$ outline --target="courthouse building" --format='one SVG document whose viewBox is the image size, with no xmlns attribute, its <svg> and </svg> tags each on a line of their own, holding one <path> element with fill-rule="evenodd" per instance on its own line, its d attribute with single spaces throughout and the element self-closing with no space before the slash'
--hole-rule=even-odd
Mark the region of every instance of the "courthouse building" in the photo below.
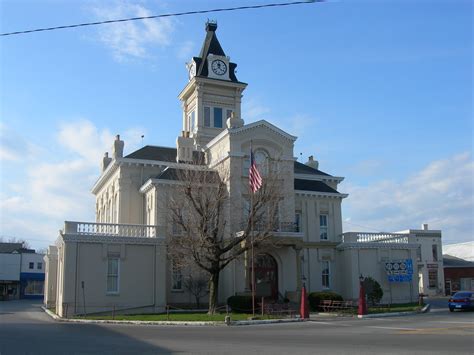
<svg viewBox="0 0 474 355">
<path fill-rule="evenodd" d="M 241 101 L 247 84 L 236 78 L 236 65 L 224 51 L 216 36 L 217 24 L 208 22 L 206 26 L 206 35 L 200 54 L 188 62 L 189 80 L 179 95 L 182 107 L 182 127 L 176 141 L 176 147 L 145 146 L 124 156 L 124 142 L 117 135 L 110 156 L 105 152 L 101 174 L 91 190 L 96 197 L 96 222 L 66 222 L 54 246 L 50 247 L 46 256 L 47 270 L 45 303 L 55 308 L 60 316 L 113 310 L 149 312 L 162 311 L 167 304 L 188 304 L 195 301 L 182 282 L 188 276 L 181 270 L 173 267 L 167 256 L 165 239 L 178 233 L 170 217 L 169 204 L 177 185 L 176 170 L 196 169 L 195 160 L 205 161 L 200 168 L 209 171 L 229 171 L 227 188 L 233 207 L 227 210 L 226 220 L 230 237 L 241 228 L 248 199 L 248 171 L 252 144 L 256 162 L 264 175 L 270 161 L 278 172 L 281 194 L 271 238 L 280 242 L 278 247 L 257 251 L 256 272 L 257 294 L 276 300 L 286 298 L 297 301 L 303 282 L 309 291 L 331 290 L 339 293 L 346 299 L 358 299 L 360 276 L 371 276 L 379 281 L 384 291 L 384 302 L 406 302 L 417 300 L 419 287 L 417 255 L 423 235 L 409 232 L 397 233 L 342 233 L 341 203 L 348 195 L 338 190 L 343 177 L 320 170 L 317 161 L 311 155 L 305 164 L 297 161 L 294 151 L 295 136 L 265 120 L 247 123 L 241 113 Z M 220 273 L 219 300 L 223 304 L 229 296 L 248 292 L 248 259 L 244 255 L 231 263 Z M 407 270 L 394 271 L 390 268 L 408 265 L 413 265 Z"/>
</svg>

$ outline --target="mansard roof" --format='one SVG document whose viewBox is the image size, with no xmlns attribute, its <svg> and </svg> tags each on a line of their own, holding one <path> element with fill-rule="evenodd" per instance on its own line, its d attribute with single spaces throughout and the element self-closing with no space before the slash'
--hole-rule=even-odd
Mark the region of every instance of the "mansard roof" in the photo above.
<svg viewBox="0 0 474 355">
<path fill-rule="evenodd" d="M 176 158 L 177 152 L 176 148 L 155 146 L 147 145 L 130 154 L 124 157 L 127 158 L 145 160 L 152 160 L 172 162 L 176 162 Z"/>
<path fill-rule="evenodd" d="M 151 160 L 169 162 L 176 162 L 177 152 L 177 148 L 154 146 L 148 145 L 135 151 L 124 157 L 126 158 L 142 160 Z M 200 162 L 200 163 L 204 162 L 204 153 L 202 152 L 194 151 L 193 154 L 194 162 L 196 163 Z"/>
<path fill-rule="evenodd" d="M 296 190 L 311 191 L 317 192 L 334 193 L 339 193 L 338 191 L 332 188 L 323 182 L 322 181 L 312 180 L 294 179 L 294 189 Z"/>
<path fill-rule="evenodd" d="M 294 173 L 297 174 L 309 174 L 316 175 L 333 176 L 317 169 L 315 169 L 305 164 L 300 163 L 296 161 L 295 160 L 294 167 Z"/>
</svg>

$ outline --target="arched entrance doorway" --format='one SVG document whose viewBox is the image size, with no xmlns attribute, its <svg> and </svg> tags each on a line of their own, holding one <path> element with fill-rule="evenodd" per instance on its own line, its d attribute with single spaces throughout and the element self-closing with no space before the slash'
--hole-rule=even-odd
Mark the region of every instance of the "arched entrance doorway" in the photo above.
<svg viewBox="0 0 474 355">
<path fill-rule="evenodd" d="M 255 259 L 255 274 L 256 296 L 270 298 L 275 300 L 278 299 L 278 268 L 276 260 L 271 255 L 267 254 L 259 254 Z M 252 275 L 250 266 L 250 275 Z"/>
</svg>

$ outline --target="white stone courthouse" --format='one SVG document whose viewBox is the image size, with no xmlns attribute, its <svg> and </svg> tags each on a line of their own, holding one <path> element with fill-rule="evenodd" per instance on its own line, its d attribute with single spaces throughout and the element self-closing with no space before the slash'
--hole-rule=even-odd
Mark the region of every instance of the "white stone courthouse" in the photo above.
<svg viewBox="0 0 474 355">
<path fill-rule="evenodd" d="M 170 262 L 166 249 L 166 238 L 180 235 L 170 216 L 169 203 L 177 185 L 175 170 L 195 169 L 197 160 L 204 162 L 199 168 L 208 171 L 229 171 L 228 188 L 233 207 L 226 210 L 227 226 L 232 233 L 238 233 L 249 204 L 248 175 L 251 145 L 259 169 L 264 177 L 269 168 L 278 173 L 281 194 L 273 225 L 272 238 L 278 242 L 276 247 L 256 251 L 256 273 L 257 294 L 273 300 L 289 299 L 298 302 L 303 283 L 309 292 L 327 290 L 339 293 L 347 300 L 358 300 L 360 276 L 371 276 L 381 284 L 384 294 L 382 301 L 396 303 L 417 301 L 419 292 L 435 294 L 443 292 L 442 267 L 436 275 L 437 282 L 427 280 L 435 275 L 431 270 L 442 261 L 441 232 L 425 228 L 397 233 L 369 233 L 343 232 L 341 206 L 347 195 L 337 189 L 344 178 L 319 170 L 318 162 L 311 156 L 305 164 L 298 162 L 293 151 L 296 137 L 265 120 L 245 124 L 241 111 L 241 101 L 247 84 L 236 78 L 236 65 L 225 53 L 216 36 L 217 24 L 208 22 L 201 52 L 188 63 L 189 79 L 179 96 L 182 106 L 182 129 L 176 140 L 176 147 L 146 146 L 124 156 L 124 142 L 117 135 L 110 156 L 105 152 L 100 176 L 91 190 L 96 197 L 96 222 L 66 221 L 54 246 L 50 247 L 46 256 L 45 304 L 62 316 L 115 310 L 125 312 L 160 312 L 168 305 L 192 304 L 195 300 L 183 283 L 188 275 Z M 229 296 L 246 293 L 249 289 L 249 261 L 247 252 L 224 268 L 220 278 L 219 302 L 224 304 Z M 390 278 L 387 268 L 399 261 L 412 261 L 412 278 Z"/>
</svg>

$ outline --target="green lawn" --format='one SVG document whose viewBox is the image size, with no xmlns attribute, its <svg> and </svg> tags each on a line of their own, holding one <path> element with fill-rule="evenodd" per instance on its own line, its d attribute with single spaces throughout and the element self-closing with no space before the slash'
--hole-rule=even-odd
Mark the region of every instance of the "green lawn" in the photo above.
<svg viewBox="0 0 474 355">
<path fill-rule="evenodd" d="M 166 314 L 148 314 L 126 315 L 115 315 L 114 319 L 111 315 L 101 315 L 81 317 L 76 317 L 80 319 L 105 320 L 126 320 L 149 321 L 168 321 L 166 320 L 175 321 L 224 321 L 226 314 L 224 313 L 212 315 L 209 315 L 205 313 L 182 313 L 178 314 L 169 314 L 169 319 Z M 253 315 L 249 314 L 242 314 L 234 313 L 230 315 L 232 320 L 245 320 L 249 319 Z M 272 317 L 266 315 L 262 318 L 260 314 L 257 318 L 259 319 L 271 319 L 277 317 Z"/>
</svg>

